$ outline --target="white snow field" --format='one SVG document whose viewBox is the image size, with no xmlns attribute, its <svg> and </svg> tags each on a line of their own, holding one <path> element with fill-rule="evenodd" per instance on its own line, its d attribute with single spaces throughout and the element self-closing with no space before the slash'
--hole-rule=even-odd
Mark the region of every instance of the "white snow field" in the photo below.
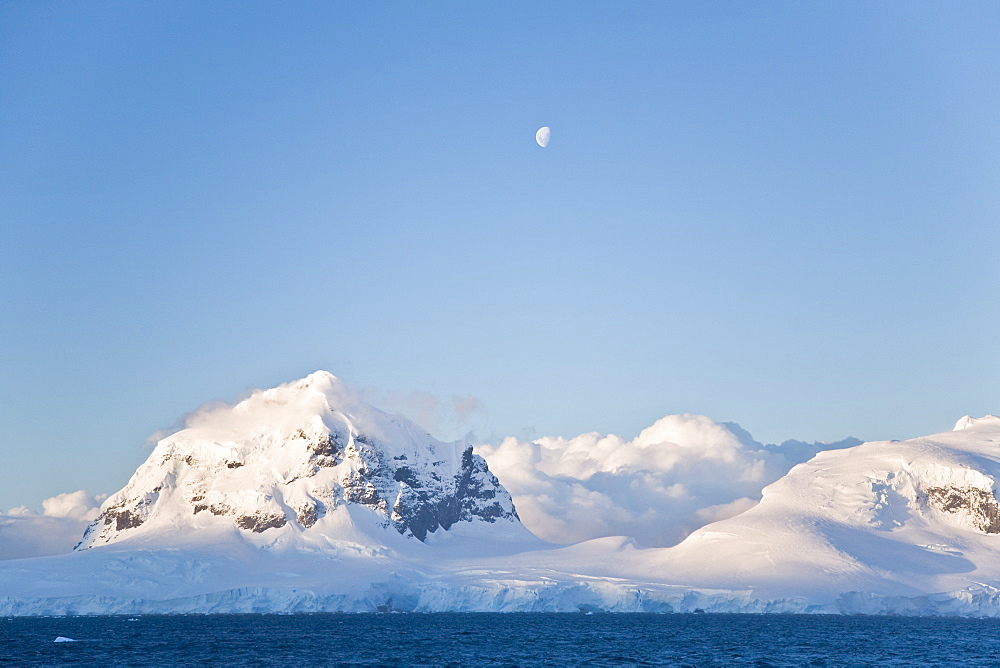
<svg viewBox="0 0 1000 668">
<path fill-rule="evenodd" d="M 298 381 L 254 394 L 233 407 L 214 409 L 192 419 L 188 428 L 161 441 L 123 490 L 108 498 L 78 549 L 70 554 L 0 562 L 0 615 L 351 611 L 525 611 L 794 612 L 1000 616 L 1000 508 L 994 490 L 1000 470 L 1000 417 L 962 418 L 954 431 L 901 442 L 875 442 L 820 453 L 764 489 L 761 502 L 736 516 L 701 527 L 673 548 L 641 548 L 627 537 L 602 538 L 564 546 L 543 542 L 521 525 L 509 496 L 481 459 L 459 443 L 440 443 L 403 418 L 389 416 L 365 404 L 328 373 L 318 372 Z"/>
</svg>

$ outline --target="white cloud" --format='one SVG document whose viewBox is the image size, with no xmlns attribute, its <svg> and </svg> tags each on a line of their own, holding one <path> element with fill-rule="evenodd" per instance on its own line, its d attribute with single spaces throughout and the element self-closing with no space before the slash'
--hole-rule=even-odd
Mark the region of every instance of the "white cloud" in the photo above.
<svg viewBox="0 0 1000 668">
<path fill-rule="evenodd" d="M 61 494 L 42 501 L 43 511 L 40 515 L 24 506 L 13 507 L 5 514 L 0 514 L 0 560 L 44 556 L 69 552 L 80 540 L 87 526 L 98 515 L 100 503 L 107 495 L 95 496 L 82 490 L 74 492 Z"/>
<path fill-rule="evenodd" d="M 60 494 L 42 501 L 43 515 L 50 517 L 59 517 L 87 521 L 91 521 L 97 517 L 101 499 L 93 496 L 84 490 Z"/>
<path fill-rule="evenodd" d="M 658 421 L 629 442 L 617 435 L 583 434 L 574 438 L 548 437 L 525 441 L 510 437 L 495 445 L 478 445 L 477 452 L 486 458 L 491 469 L 511 493 L 524 524 L 541 537 L 562 544 L 610 535 L 630 535 L 649 547 L 674 545 L 699 526 L 740 513 L 756 504 L 764 487 L 788 472 L 791 467 L 824 449 L 860 444 L 855 438 L 835 444 L 807 444 L 791 440 L 779 446 L 759 444 L 739 425 L 719 423 L 702 415 L 671 415 Z"/>
</svg>

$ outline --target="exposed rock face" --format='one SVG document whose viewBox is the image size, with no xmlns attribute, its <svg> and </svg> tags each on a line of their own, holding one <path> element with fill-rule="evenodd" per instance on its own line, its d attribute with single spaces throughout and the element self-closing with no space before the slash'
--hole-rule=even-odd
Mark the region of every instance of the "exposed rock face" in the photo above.
<svg viewBox="0 0 1000 668">
<path fill-rule="evenodd" d="M 493 522 L 499 519 L 509 519 L 518 517 L 507 493 L 489 470 L 484 459 L 474 454 L 470 445 L 463 451 L 460 471 L 449 480 L 442 481 L 440 476 L 431 474 L 429 485 L 422 481 L 417 471 L 407 466 L 397 467 L 393 473 L 393 480 L 399 482 L 400 488 L 393 505 L 392 522 L 401 533 L 410 532 L 421 540 L 439 527 L 447 529 L 457 522 L 470 521 L 475 518 Z"/>
<path fill-rule="evenodd" d="M 199 527 L 199 517 L 226 516 L 242 531 L 260 533 L 289 526 L 306 532 L 321 530 L 322 519 L 341 506 L 361 506 L 373 511 L 400 534 L 422 540 L 437 529 L 448 529 L 460 521 L 519 521 L 509 494 L 490 472 L 485 461 L 465 445 L 440 443 L 403 418 L 389 416 L 365 404 L 330 374 L 320 371 L 298 382 L 255 393 L 238 405 L 214 410 L 191 427 L 162 440 L 123 490 L 109 498 L 77 549 L 118 541 L 153 525 Z"/>
<path fill-rule="evenodd" d="M 993 493 L 974 487 L 961 488 L 953 487 L 930 487 L 925 489 L 929 502 L 938 509 L 953 514 L 963 513 L 967 515 L 974 527 L 988 534 L 995 534 L 1000 533 L 1000 507 Z"/>
</svg>

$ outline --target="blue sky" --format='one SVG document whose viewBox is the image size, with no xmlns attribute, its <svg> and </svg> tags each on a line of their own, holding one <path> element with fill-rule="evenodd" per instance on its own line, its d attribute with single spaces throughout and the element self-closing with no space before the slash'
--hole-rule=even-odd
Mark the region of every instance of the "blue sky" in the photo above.
<svg viewBox="0 0 1000 668">
<path fill-rule="evenodd" d="M 3 3 L 0 11 L 0 510 L 75 489 L 115 492 L 147 454 L 146 438 L 204 402 L 278 384 L 323 367 L 404 413 L 420 400 L 475 397 L 475 418 L 430 424 L 442 437 L 613 432 L 630 438 L 663 415 L 688 412 L 739 422 L 762 441 L 905 438 L 946 429 L 962 414 L 1000 413 L 1000 262 L 1000 85 L 1000 6 L 995 3 L 309 3 Z M 543 150 L 532 139 L 540 125 L 552 127 L 552 143 Z"/>
</svg>

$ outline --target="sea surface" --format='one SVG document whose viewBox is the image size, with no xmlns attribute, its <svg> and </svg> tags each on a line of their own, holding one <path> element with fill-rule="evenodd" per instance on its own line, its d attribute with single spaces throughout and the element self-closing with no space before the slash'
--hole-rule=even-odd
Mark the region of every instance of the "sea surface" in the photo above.
<svg viewBox="0 0 1000 668">
<path fill-rule="evenodd" d="M 0 618 L 0 665 L 365 665 L 484 665 L 523 666 L 751 664 L 765 666 L 798 665 L 1000 665 L 1000 620 L 988 619 L 839 616 L 692 614 L 343 614 Z"/>
</svg>

